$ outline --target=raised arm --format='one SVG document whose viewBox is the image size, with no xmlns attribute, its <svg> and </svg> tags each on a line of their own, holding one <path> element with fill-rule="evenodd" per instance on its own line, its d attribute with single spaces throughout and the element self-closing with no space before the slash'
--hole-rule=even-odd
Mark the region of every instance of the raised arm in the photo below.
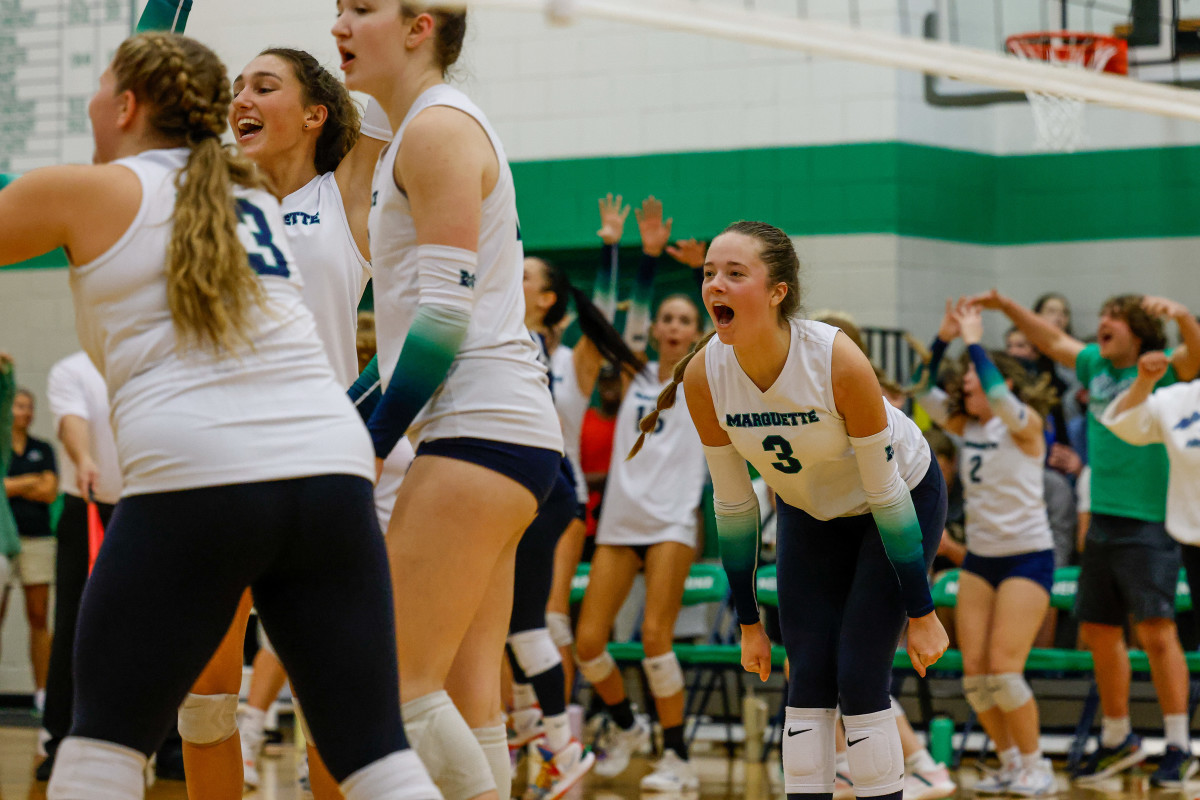
<svg viewBox="0 0 1200 800">
<path fill-rule="evenodd" d="M 882 391 L 869 360 L 848 337 L 839 334 L 834 341 L 831 369 L 835 405 L 842 416 L 852 445 L 870 510 L 878 528 L 885 551 L 897 575 L 907 614 L 910 619 L 908 650 L 914 669 L 923 676 L 926 668 L 937 661 L 948 646 L 948 638 L 934 612 L 923 547 L 923 534 L 908 487 L 900 475 L 893 448 L 893 432 L 886 413 Z"/>
<path fill-rule="evenodd" d="M 968 298 L 969 303 L 986 309 L 1002 311 L 1018 329 L 1022 331 L 1037 350 L 1058 363 L 1073 369 L 1078 355 L 1085 348 L 1083 343 L 1053 325 L 1038 315 L 993 289 L 986 293 Z"/>
<path fill-rule="evenodd" d="M 1170 361 L 1179 380 L 1186 382 L 1194 379 L 1200 371 L 1200 323 L 1185 305 L 1162 297 L 1146 296 L 1142 302 L 1143 308 L 1149 313 L 1171 318 L 1175 321 L 1179 329 L 1182 345 L 1173 351 Z"/>
<path fill-rule="evenodd" d="M 1138 361 L 1138 373 L 1133 383 L 1112 401 L 1101 416 L 1100 421 L 1122 440 L 1135 445 L 1143 445 L 1162 442 L 1164 437 L 1160 422 L 1151 409 L 1151 397 L 1157 383 L 1166 373 L 1170 365 L 1167 355 L 1159 350 L 1142 354 Z"/>
<path fill-rule="evenodd" d="M 948 396 L 937 385 L 940 366 L 948 346 L 961 332 L 958 318 L 952 301 L 948 298 L 946 302 L 945 311 L 937 333 L 930 347 L 928 362 L 919 366 L 914 376 L 913 396 L 935 423 L 960 435 L 963 429 L 963 419 L 959 417 L 951 419 L 948 412 Z"/>
<path fill-rule="evenodd" d="M 598 201 L 601 225 L 596 234 L 602 239 L 601 261 L 597 272 L 592 300 L 610 322 L 615 321 L 617 300 L 617 279 L 619 264 L 619 245 L 630 207 L 623 204 L 623 196 L 609 193 Z"/>
<path fill-rule="evenodd" d="M 957 312 L 963 341 L 983 389 L 990 410 L 1003 422 L 1020 449 L 1028 455 L 1038 457 L 1044 455 L 1045 447 L 1042 418 L 1031 408 L 1014 395 L 987 352 L 980 344 L 983 332 L 982 316 L 978 307 L 969 305 L 963 300 L 958 304 Z"/>
<path fill-rule="evenodd" d="M 765 682 L 771 671 L 771 646 L 761 623 L 756 595 L 756 573 L 761 534 L 759 505 L 745 460 L 734 447 L 726 432 L 720 427 L 707 379 L 703 348 L 692 359 L 686 368 L 683 383 L 689 411 L 701 439 L 714 490 L 714 509 L 721 561 L 729 579 L 736 615 L 742 631 L 742 665 L 746 670 L 758 674 Z"/>
<path fill-rule="evenodd" d="M 629 310 L 624 327 L 624 337 L 630 348 L 637 353 L 644 353 L 647 348 L 652 308 L 654 280 L 659 260 L 670 237 L 672 218 L 664 221 L 662 203 L 651 195 L 644 200 L 641 207 L 635 213 L 642 244 L 642 255 L 636 276 Z"/>
<path fill-rule="evenodd" d="M 482 201 L 495 185 L 499 172 L 499 161 L 486 134 L 470 116 L 450 107 L 431 107 L 410 121 L 396 162 L 395 179 L 408 195 L 418 243 L 419 304 L 388 387 L 368 423 L 378 459 L 385 459 L 415 417 L 445 379 L 467 333 L 472 312 Z"/>
</svg>

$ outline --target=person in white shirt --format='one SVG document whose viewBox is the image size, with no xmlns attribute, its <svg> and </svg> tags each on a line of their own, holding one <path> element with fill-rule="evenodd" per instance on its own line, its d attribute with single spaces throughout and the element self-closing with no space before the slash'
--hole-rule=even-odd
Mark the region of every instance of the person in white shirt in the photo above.
<svg viewBox="0 0 1200 800">
<path fill-rule="evenodd" d="M 70 730 L 73 704 L 73 649 L 77 618 L 89 561 L 87 504 L 90 497 L 96 504 L 102 525 L 108 525 L 122 489 L 121 471 L 109 416 L 110 412 L 105 381 L 85 352 L 79 351 L 57 362 L 49 371 L 47 400 L 55 421 L 57 434 L 66 456 L 61 463 L 64 504 L 56 531 L 56 547 L 54 636 L 50 657 L 43 726 L 50 737 L 45 744 L 47 759 L 38 767 L 38 779 L 48 780 L 58 745 Z"/>
<path fill-rule="evenodd" d="M 1127 443 L 1137 445 L 1164 445 L 1170 465 L 1167 492 L 1166 515 L 1167 531 L 1180 543 L 1189 586 L 1193 597 L 1200 597 L 1200 493 L 1197 489 L 1200 485 L 1200 379 L 1155 389 L 1155 385 L 1166 373 L 1170 364 L 1169 358 L 1163 351 L 1151 351 L 1140 355 L 1137 364 L 1137 375 L 1132 384 L 1109 404 L 1099 420 L 1106 428 Z"/>
</svg>

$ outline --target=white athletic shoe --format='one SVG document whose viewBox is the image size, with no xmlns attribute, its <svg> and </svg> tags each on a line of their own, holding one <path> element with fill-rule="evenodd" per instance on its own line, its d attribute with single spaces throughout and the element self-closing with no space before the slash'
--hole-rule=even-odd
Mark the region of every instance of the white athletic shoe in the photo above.
<svg viewBox="0 0 1200 800">
<path fill-rule="evenodd" d="M 835 771 L 835 779 L 833 793 L 833 800 L 853 800 L 855 796 L 853 783 L 849 776 L 840 771 Z M 912 800 L 908 797 L 906 785 L 906 791 L 903 800 Z M 780 762 L 780 767 L 782 770 L 782 762 Z"/>
<path fill-rule="evenodd" d="M 525 709 L 515 710 L 509 715 L 508 744 L 510 750 L 518 750 L 541 737 L 544 733 L 544 727 L 542 723 L 542 712 L 539 707 L 535 706 Z"/>
<path fill-rule="evenodd" d="M 686 761 L 678 757 L 674 750 L 667 749 L 660 760 L 655 764 L 652 772 L 641 779 L 640 787 L 643 792 L 675 792 L 694 791 L 699 789 L 699 778 L 692 766 Z"/>
<path fill-rule="evenodd" d="M 1009 794 L 1031 797 L 1045 797 L 1056 793 L 1056 783 L 1051 762 L 1047 759 L 1042 759 L 1035 767 L 1025 768 L 1020 771 L 1017 777 L 1008 788 Z"/>
<path fill-rule="evenodd" d="M 595 772 L 602 777 L 610 778 L 621 774 L 628 766 L 632 755 L 648 745 L 651 737 L 651 729 L 648 721 L 643 715 L 635 715 L 634 726 L 628 730 L 624 730 L 611 721 L 597 736 L 593 750 L 596 756 Z"/>
<path fill-rule="evenodd" d="M 1011 785 L 1018 777 L 1020 770 L 1020 760 L 1015 760 L 1006 767 L 1002 766 L 999 770 L 993 770 L 981 765 L 980 769 L 986 774 L 974 785 L 973 790 L 975 794 L 1006 794 Z"/>
<path fill-rule="evenodd" d="M 261 780 L 258 768 L 258 761 L 266 736 L 256 736 L 242 732 L 240 736 L 243 767 L 243 777 L 245 785 L 255 789 L 260 786 Z"/>
<path fill-rule="evenodd" d="M 947 769 L 939 764 L 935 769 L 914 772 L 906 775 L 903 791 L 903 800 L 938 800 L 952 796 L 957 790 L 957 786 L 951 779 Z"/>
<path fill-rule="evenodd" d="M 567 793 L 594 765 L 596 761 L 594 754 L 590 750 L 586 750 L 578 740 L 572 739 L 558 754 L 539 747 L 541 768 L 537 777 L 530 784 L 524 796 L 524 800 L 557 800 Z"/>
</svg>

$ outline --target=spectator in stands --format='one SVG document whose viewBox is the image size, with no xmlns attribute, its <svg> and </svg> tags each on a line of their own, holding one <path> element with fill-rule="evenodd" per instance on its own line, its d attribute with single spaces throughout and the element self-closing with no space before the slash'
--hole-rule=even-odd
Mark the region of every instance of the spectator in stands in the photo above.
<svg viewBox="0 0 1200 800">
<path fill-rule="evenodd" d="M 50 653 L 44 726 L 49 736 L 46 746 L 47 758 L 37 769 L 38 780 L 49 780 L 58 745 L 69 732 L 73 705 L 73 647 L 77 616 L 89 565 L 87 506 L 89 497 L 95 500 L 103 526 L 107 526 L 122 490 L 122 481 L 116 445 L 109 419 L 109 407 L 106 383 L 85 352 L 79 351 L 57 362 L 50 371 L 48 382 L 48 402 L 55 421 L 57 435 L 67 457 L 62 466 L 63 511 L 56 530 L 57 548 L 55 571 L 56 592 L 54 638 Z"/>
<path fill-rule="evenodd" d="M 30 630 L 30 654 L 36 691 L 34 701 L 35 709 L 39 714 L 44 709 L 46 680 L 52 636 L 48 625 L 49 587 L 54 578 L 56 544 L 51 525 L 50 505 L 56 500 L 58 493 L 57 467 L 53 448 L 49 443 L 28 434 L 35 414 L 35 397 L 28 389 L 18 389 L 12 404 L 13 423 L 11 436 L 12 455 L 5 479 L 5 489 L 21 541 L 21 552 L 13 564 L 13 574 L 23 585 L 26 615 Z M 6 585 L 0 608 L 0 620 L 5 616 L 9 591 Z"/>
<path fill-rule="evenodd" d="M 1082 639 L 1092 653 L 1103 713 L 1101 744 L 1076 774 L 1077 781 L 1092 782 L 1129 768 L 1148 757 L 1139 736 L 1132 731 L 1129 715 L 1130 668 L 1122 630 L 1129 614 L 1133 616 L 1138 637 L 1148 653 L 1152 677 L 1164 715 L 1167 750 L 1151 780 L 1156 787 L 1179 788 L 1191 755 L 1187 708 L 1188 672 L 1174 622 L 1176 585 L 1180 562 L 1179 550 L 1165 528 L 1168 461 L 1162 446 L 1136 447 L 1121 441 L 1099 422 L 1101 413 L 1120 391 L 1135 381 L 1139 354 L 1165 348 L 1166 336 L 1160 315 L 1173 318 L 1185 342 L 1169 356 L 1171 363 L 1157 385 L 1193 379 L 1200 370 L 1200 324 L 1183 305 L 1167 299 L 1130 294 L 1112 297 L 1101 306 L 1097 345 L 1086 345 L 1059 327 L 994 290 L 973 299 L 979 306 L 1004 312 L 1042 354 L 1073 370 L 1089 392 L 1088 449 L 1091 468 L 1090 521 L 1082 562 L 1077 607 Z"/>
<path fill-rule="evenodd" d="M 14 369 L 12 357 L 7 353 L 0 350 L 0 475 L 6 475 L 11 458 L 13 415 L 13 405 L 16 390 Z M 20 550 L 20 544 L 15 521 L 6 494 L 0 494 L 0 585 L 7 585 L 10 572 L 10 560 L 16 557 Z"/>
</svg>

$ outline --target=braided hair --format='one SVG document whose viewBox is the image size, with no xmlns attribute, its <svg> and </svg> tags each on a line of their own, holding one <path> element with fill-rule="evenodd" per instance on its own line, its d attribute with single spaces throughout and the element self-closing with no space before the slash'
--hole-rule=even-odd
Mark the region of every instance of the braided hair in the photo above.
<svg viewBox="0 0 1200 800">
<path fill-rule="evenodd" d="M 181 346 L 196 345 L 215 351 L 234 351 L 239 344 L 250 344 L 250 310 L 265 303 L 265 295 L 236 233 L 239 217 L 233 192 L 234 184 L 259 189 L 265 185 L 252 162 L 221 142 L 232 97 L 225 66 L 211 50 L 191 38 L 169 33 L 154 32 L 135 35 L 120 44 L 112 64 L 117 93 L 129 91 L 148 108 L 148 126 L 171 145 L 190 149 L 186 164 L 175 179 L 177 192 L 166 264 L 168 303 Z"/>
</svg>

